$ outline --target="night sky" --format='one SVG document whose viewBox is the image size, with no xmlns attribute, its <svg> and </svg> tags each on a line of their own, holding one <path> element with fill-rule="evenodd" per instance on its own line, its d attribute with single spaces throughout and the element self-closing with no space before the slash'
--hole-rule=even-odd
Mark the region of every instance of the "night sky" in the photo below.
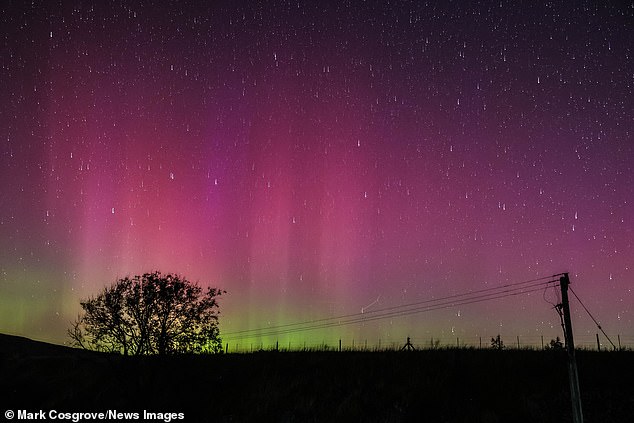
<svg viewBox="0 0 634 423">
<path fill-rule="evenodd" d="M 289 2 L 93 1 L 3 1 L 0 7 L 0 331 L 59 343 L 80 309 L 79 302 L 121 277 L 159 269 L 229 291 L 221 303 L 221 331 L 233 331 L 379 309 L 570 271 L 572 286 L 609 335 L 634 343 L 634 139 L 634 5 L 630 2 L 463 2 L 373 1 Z M 543 292 L 396 319 L 278 337 L 281 342 L 331 343 L 333 339 L 401 342 L 407 334 L 420 343 L 432 336 L 445 339 L 503 336 L 528 340 L 561 336 L 554 288 Z M 573 324 L 580 343 L 593 342 L 597 329 L 579 304 L 573 301 Z M 271 342 L 255 338 L 243 342 Z"/>
</svg>

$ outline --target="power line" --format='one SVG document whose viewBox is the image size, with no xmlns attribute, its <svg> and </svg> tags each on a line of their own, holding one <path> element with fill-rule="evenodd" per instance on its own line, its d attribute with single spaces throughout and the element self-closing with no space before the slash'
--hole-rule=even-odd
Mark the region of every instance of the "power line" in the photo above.
<svg viewBox="0 0 634 423">
<path fill-rule="evenodd" d="M 326 318 L 315 319 L 306 321 L 272 326 L 261 328 L 249 329 L 230 332 L 226 332 L 224 336 L 230 336 L 252 332 L 258 332 L 264 330 L 268 330 L 285 328 L 335 320 L 339 320 L 357 316 L 381 313 L 386 311 L 400 308 L 409 307 L 430 303 L 477 294 L 530 283 L 558 277 L 561 274 L 555 274 L 557 275 L 548 276 L 510 284 L 478 290 L 466 293 L 456 294 L 436 299 L 420 301 L 403 305 L 388 307 L 380 309 L 376 309 L 371 311 L 337 316 Z"/>
<path fill-rule="evenodd" d="M 267 336 L 280 335 L 313 330 L 322 329 L 369 322 L 385 319 L 401 317 L 409 315 L 449 308 L 487 301 L 497 299 L 518 295 L 541 291 L 541 286 L 527 291 L 520 291 L 507 294 L 488 297 L 470 301 L 459 301 L 454 303 L 435 305 L 437 306 L 429 306 L 417 309 L 393 312 L 383 315 L 373 316 L 369 318 L 360 318 L 339 322 L 324 323 L 310 326 L 282 330 L 270 331 L 259 333 L 234 337 L 227 337 L 226 340 L 234 340 L 247 339 L 256 336 Z"/>
<path fill-rule="evenodd" d="M 559 281 L 550 276 L 542 278 L 470 292 L 448 296 L 437 299 L 424 301 L 376 310 L 372 312 L 351 314 L 342 316 L 314 320 L 284 325 L 227 333 L 224 338 L 228 340 L 246 339 L 256 336 L 266 336 L 279 335 L 341 326 L 368 322 L 390 318 L 401 317 L 409 315 L 454 307 L 540 291 L 546 285 Z"/>
<path fill-rule="evenodd" d="M 363 314 L 359 313 L 336 317 L 257 329 L 226 334 L 225 339 L 242 339 L 254 336 L 266 336 L 347 325 L 357 323 L 362 323 L 386 318 L 399 317 L 412 314 L 463 305 L 532 292 L 540 290 L 543 285 L 557 281 L 551 280 L 535 284 L 507 289 L 500 291 L 501 288 L 523 284 L 529 281 L 476 291 L 470 293 L 454 295 L 432 300 L 375 310 L 373 316 L 366 317 L 370 312 Z M 499 291 L 475 296 L 473 294 L 492 290 Z M 528 288 L 538 287 L 540 288 L 527 291 Z M 461 299 L 455 297 L 466 297 Z M 427 305 L 421 307 L 422 303 Z"/>
<path fill-rule="evenodd" d="M 582 306 L 584 309 L 594 322 L 598 328 L 604 335 L 616 351 L 617 348 L 603 329 L 599 323 L 590 312 L 574 291 L 572 288 L 569 288 L 572 293 Z M 598 341 L 598 336 L 597 338 L 597 343 Z"/>
</svg>

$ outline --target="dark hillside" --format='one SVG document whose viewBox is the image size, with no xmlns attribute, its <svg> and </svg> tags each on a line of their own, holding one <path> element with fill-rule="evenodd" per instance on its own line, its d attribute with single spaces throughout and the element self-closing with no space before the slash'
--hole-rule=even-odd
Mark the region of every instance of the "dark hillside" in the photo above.
<svg viewBox="0 0 634 423">
<path fill-rule="evenodd" d="M 79 355 L 90 355 L 95 354 L 92 352 L 48 343 L 29 339 L 24 337 L 4 334 L 0 334 L 0 354 L 5 357 L 12 356 L 32 357 L 35 356 L 54 356 L 74 354 Z"/>
<path fill-rule="evenodd" d="M 111 408 L 121 412 L 184 412 L 186 421 L 279 421 L 284 422 L 351 421 L 399 422 L 404 421 L 487 422 L 523 421 L 540 422 L 570 422 L 570 409 L 565 356 L 554 352 L 457 349 L 411 352 L 275 352 L 210 356 L 126 357 L 89 353 L 79 354 L 76 350 L 13 339 L 8 345 L 5 337 L 0 337 L 2 355 L 0 387 L 4 409 L 55 409 L 61 411 L 106 411 Z M 580 351 L 578 359 L 586 422 L 628 421 L 634 413 L 634 352 L 602 353 Z M 51 353 L 47 356 L 42 355 L 48 347 Z"/>
</svg>

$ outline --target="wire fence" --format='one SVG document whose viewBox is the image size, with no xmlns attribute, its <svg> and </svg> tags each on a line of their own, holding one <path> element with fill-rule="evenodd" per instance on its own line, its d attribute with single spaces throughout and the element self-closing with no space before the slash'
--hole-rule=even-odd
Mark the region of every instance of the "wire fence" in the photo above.
<svg viewBox="0 0 634 423">
<path fill-rule="evenodd" d="M 520 336 L 496 336 L 454 337 L 410 337 L 402 340 L 390 339 L 385 340 L 381 339 L 332 339 L 318 341 L 314 340 L 236 342 L 224 342 L 224 353 L 250 353 L 268 351 L 287 351 L 291 352 L 312 351 L 369 351 L 399 351 L 407 348 L 407 342 L 416 350 L 432 350 L 461 348 L 466 349 L 534 350 L 535 351 L 561 348 L 565 348 L 565 342 L 562 338 L 542 335 Z M 634 351 L 634 336 L 609 335 L 615 344 L 613 347 L 607 339 L 596 334 L 575 335 L 575 347 L 580 350 L 599 351 Z"/>
</svg>

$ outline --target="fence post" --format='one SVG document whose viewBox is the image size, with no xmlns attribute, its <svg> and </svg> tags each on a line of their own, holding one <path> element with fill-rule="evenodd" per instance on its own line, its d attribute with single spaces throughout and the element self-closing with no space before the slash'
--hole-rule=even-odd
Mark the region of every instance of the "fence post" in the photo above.
<svg viewBox="0 0 634 423">
<path fill-rule="evenodd" d="M 598 351 L 601 351 L 601 349 L 599 337 L 598 333 L 597 332 L 596 337 Z"/>
<path fill-rule="evenodd" d="M 517 348 L 520 349 L 520 345 L 519 334 L 517 337 Z"/>
<path fill-rule="evenodd" d="M 339 339 L 339 352 L 341 352 L 342 348 L 342 341 L 343 340 Z"/>
<path fill-rule="evenodd" d="M 617 336 L 619 348 L 619 352 L 620 351 L 622 350 L 620 338 L 620 334 L 618 335 Z"/>
<path fill-rule="evenodd" d="M 541 336 L 541 342 L 542 350 L 544 350 L 544 339 L 542 334 Z"/>
</svg>

